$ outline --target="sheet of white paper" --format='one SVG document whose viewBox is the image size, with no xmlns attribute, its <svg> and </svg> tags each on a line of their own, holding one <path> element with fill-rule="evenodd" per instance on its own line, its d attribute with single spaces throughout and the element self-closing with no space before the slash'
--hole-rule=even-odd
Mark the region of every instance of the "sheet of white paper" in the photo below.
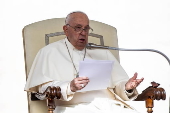
<svg viewBox="0 0 170 113">
<path fill-rule="evenodd" d="M 89 78 L 90 80 L 90 82 L 82 89 L 77 92 L 89 91 L 94 90 L 107 89 L 108 85 L 109 85 L 109 81 L 111 77 L 111 73 L 113 64 L 113 61 L 103 60 L 97 60 L 85 59 L 85 60 L 80 62 L 79 71 L 79 77 L 85 76 Z"/>
</svg>

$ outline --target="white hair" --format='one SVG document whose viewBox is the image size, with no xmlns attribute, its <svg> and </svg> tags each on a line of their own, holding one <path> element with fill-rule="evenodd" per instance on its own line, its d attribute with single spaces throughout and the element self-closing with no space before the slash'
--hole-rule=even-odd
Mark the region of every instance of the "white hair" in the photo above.
<svg viewBox="0 0 170 113">
<path fill-rule="evenodd" d="M 70 20 L 70 15 L 74 13 L 82 13 L 86 15 L 87 15 L 87 14 L 81 11 L 72 11 L 74 12 L 70 12 L 67 16 L 65 20 L 65 24 L 69 24 L 68 23 Z"/>
</svg>

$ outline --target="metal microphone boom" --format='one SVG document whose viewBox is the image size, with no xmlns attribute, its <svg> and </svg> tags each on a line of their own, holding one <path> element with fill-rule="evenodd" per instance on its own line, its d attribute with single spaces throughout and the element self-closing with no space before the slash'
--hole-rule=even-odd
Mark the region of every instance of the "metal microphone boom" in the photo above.
<svg viewBox="0 0 170 113">
<path fill-rule="evenodd" d="M 105 46 L 99 45 L 92 43 L 88 43 L 86 46 L 87 49 L 106 49 L 113 50 L 126 51 L 149 51 L 158 53 L 165 57 L 169 64 L 170 66 L 170 59 L 163 53 L 157 50 L 151 49 L 130 49 L 120 48 Z"/>
</svg>

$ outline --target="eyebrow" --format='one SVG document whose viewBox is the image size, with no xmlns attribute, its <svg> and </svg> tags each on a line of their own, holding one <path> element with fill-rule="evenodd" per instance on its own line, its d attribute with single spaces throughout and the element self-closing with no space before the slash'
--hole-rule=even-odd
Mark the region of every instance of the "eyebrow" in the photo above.
<svg viewBox="0 0 170 113">
<path fill-rule="evenodd" d="M 77 24 L 74 26 L 83 26 L 81 24 Z M 84 26 L 87 27 L 91 27 L 88 25 Z"/>
</svg>

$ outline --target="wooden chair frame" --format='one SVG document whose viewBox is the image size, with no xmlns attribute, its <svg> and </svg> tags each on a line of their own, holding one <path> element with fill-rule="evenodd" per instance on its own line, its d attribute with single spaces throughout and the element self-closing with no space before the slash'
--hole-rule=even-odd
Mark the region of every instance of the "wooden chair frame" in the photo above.
<svg viewBox="0 0 170 113">
<path fill-rule="evenodd" d="M 155 82 L 151 82 L 152 86 L 150 86 L 144 90 L 143 91 L 142 93 L 138 95 L 138 97 L 133 101 L 145 101 L 145 103 L 147 110 L 148 113 L 152 113 L 153 111 L 154 104 L 154 100 L 162 100 L 160 99 L 165 100 L 166 98 L 166 93 L 164 89 L 160 87 L 157 86 L 161 85 Z M 60 87 L 48 87 L 44 93 L 41 95 L 46 95 L 48 109 L 48 113 L 53 113 L 54 110 L 56 106 L 55 103 L 55 99 L 60 99 L 61 97 L 61 91 Z M 46 34 L 45 37 L 45 44 L 48 45 L 49 43 L 49 38 L 52 37 L 56 36 L 65 35 L 64 32 L 56 32 L 54 33 Z M 89 36 L 95 37 L 100 39 L 100 43 L 103 47 L 104 46 L 104 42 L 103 37 L 102 35 L 94 34 L 95 33 L 90 33 Z M 32 93 L 31 98 L 32 101 L 38 100 L 40 100 L 36 98 L 35 94 L 37 94 L 38 93 Z"/>
<path fill-rule="evenodd" d="M 145 89 L 134 101 L 145 101 L 146 103 L 147 112 L 150 113 L 151 113 L 153 112 L 152 108 L 154 107 L 154 100 L 165 100 L 166 98 L 166 93 L 164 89 L 160 87 L 157 87 L 160 85 L 156 84 L 158 83 L 152 82 L 152 85 Z M 64 20 L 61 18 L 60 17 L 57 23 L 55 20 L 56 19 L 43 20 L 46 21 L 45 24 L 41 25 L 43 21 L 38 22 L 36 23 L 41 23 L 36 26 L 36 29 L 39 28 L 41 28 L 45 26 L 47 27 L 47 26 L 51 28 L 51 26 L 53 29 L 53 33 L 48 33 L 49 31 L 48 29 L 47 33 L 44 33 L 44 30 L 43 32 L 44 34 L 41 34 L 41 38 L 45 35 L 45 44 L 40 43 L 42 44 L 37 48 L 41 48 L 41 47 L 49 44 L 49 38 L 52 37 L 57 36 L 64 35 L 64 32 L 54 32 L 54 28 L 56 31 L 56 27 L 50 25 L 56 24 L 59 24 L 60 27 L 64 24 L 60 22 Z M 52 113 L 56 106 L 54 102 L 56 100 L 54 99 L 59 99 L 61 96 L 61 91 L 60 87 L 48 87 L 44 93 L 40 95 L 45 95 L 46 97 L 48 109 L 48 113 Z M 106 36 L 99 35 L 95 33 L 90 33 L 89 36 L 98 38 L 100 41 L 100 45 L 104 46 L 103 45 L 107 42 L 104 42 L 104 38 L 102 38 Z M 102 29 L 94 28 L 97 29 L 99 33 L 104 30 L 105 30 L 105 28 L 109 29 L 114 30 L 112 34 L 109 34 L 109 36 L 117 35 L 115 34 L 116 30 L 114 27 L 110 26 L 102 26 Z M 36 98 L 35 94 L 39 94 L 38 92 L 36 93 L 31 93 L 31 101 L 37 101 L 40 100 Z M 25 52 L 26 50 L 27 47 L 28 49 L 28 43 L 25 42 L 29 39 L 26 39 L 24 37 L 24 46 Z M 33 30 L 28 30 L 26 33 L 26 35 L 30 34 L 35 30 L 35 26 L 30 28 L 32 29 L 33 27 Z M 110 41 L 110 39 L 109 38 L 110 43 L 114 43 L 117 47 L 118 46 L 117 41 L 117 39 L 114 39 L 114 42 Z M 92 21 L 95 26 L 98 22 L 92 20 Z M 26 57 L 25 58 L 25 62 L 32 62 L 32 60 L 26 60 Z M 25 34 L 24 29 L 23 28 L 23 38 Z M 36 38 L 34 36 L 33 38 L 31 34 L 32 41 L 33 40 Z M 115 52 L 115 55 L 119 55 L 118 54 L 118 52 Z M 26 67 L 26 72 L 28 73 L 29 68 L 28 70 Z M 106 30 L 107 33 L 104 34 L 106 34 L 111 31 Z M 119 57 L 117 56 L 116 57 L 119 62 Z M 29 67 L 30 65 L 32 63 L 29 63 Z M 26 56 L 26 52 L 25 53 L 25 57 Z M 26 66 L 27 68 L 27 64 L 25 64 Z M 51 30 L 50 28 L 50 32 L 51 32 Z M 37 42 L 39 40 L 38 38 Z M 32 51 L 36 52 L 33 50 L 32 50 Z M 49 23 L 50 21 L 50 24 Z M 108 42 L 107 43 L 108 45 Z"/>
</svg>

